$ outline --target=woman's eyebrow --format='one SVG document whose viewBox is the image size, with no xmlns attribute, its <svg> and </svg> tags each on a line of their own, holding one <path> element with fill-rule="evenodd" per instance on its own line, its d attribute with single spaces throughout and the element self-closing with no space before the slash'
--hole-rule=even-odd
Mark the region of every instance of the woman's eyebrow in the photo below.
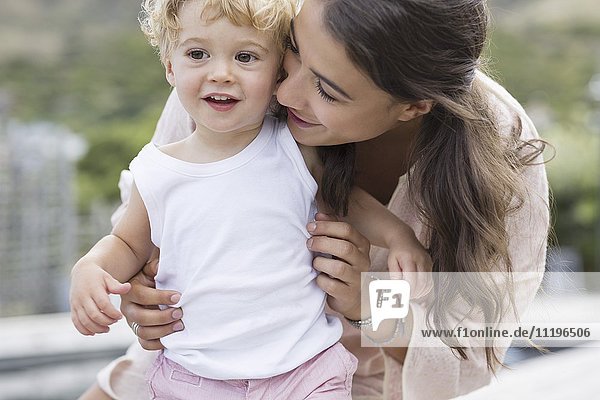
<svg viewBox="0 0 600 400">
<path fill-rule="evenodd" d="M 312 73 L 320 79 L 318 80 L 320 80 L 325 83 L 348 100 L 353 101 L 353 98 L 351 97 L 342 89 L 336 84 L 313 69 L 309 68 Z"/>
<path fill-rule="evenodd" d="M 339 93 L 347 99 L 352 101 L 353 99 L 342 89 L 336 84 L 332 81 L 324 76 L 313 69 L 309 67 L 309 70 L 323 82 Z M 298 52 L 300 52 L 300 48 L 296 39 L 294 23 L 294 19 L 291 19 L 290 34 L 294 46 Z"/>
</svg>

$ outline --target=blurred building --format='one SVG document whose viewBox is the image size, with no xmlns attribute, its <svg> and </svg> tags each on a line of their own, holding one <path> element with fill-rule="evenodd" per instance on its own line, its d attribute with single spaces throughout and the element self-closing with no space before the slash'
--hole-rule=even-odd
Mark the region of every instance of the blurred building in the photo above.
<svg viewBox="0 0 600 400">
<path fill-rule="evenodd" d="M 24 124 L 8 121 L 0 103 L 0 317 L 18 315 L 63 311 L 66 303 L 66 292 L 65 271 L 72 263 L 77 251 L 76 229 L 77 225 L 74 187 L 75 164 L 85 151 L 85 141 L 64 128 L 50 123 L 38 123 Z"/>
</svg>

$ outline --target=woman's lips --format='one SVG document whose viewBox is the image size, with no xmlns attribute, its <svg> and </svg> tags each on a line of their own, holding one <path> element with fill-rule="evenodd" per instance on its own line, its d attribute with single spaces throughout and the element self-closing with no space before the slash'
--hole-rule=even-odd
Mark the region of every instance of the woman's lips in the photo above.
<svg viewBox="0 0 600 400">
<path fill-rule="evenodd" d="M 301 128 L 309 128 L 319 125 L 317 124 L 310 123 L 297 116 L 292 110 L 288 109 L 287 111 L 288 113 L 288 117 L 293 123 Z"/>
</svg>

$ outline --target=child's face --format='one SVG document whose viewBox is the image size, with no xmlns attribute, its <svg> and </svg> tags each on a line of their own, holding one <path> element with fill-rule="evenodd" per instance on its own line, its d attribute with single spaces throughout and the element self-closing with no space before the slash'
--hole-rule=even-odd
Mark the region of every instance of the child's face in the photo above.
<svg viewBox="0 0 600 400">
<path fill-rule="evenodd" d="M 281 57 L 279 48 L 268 35 L 251 27 L 233 25 L 228 19 L 224 18 L 208 23 L 200 17 L 202 10 L 202 2 L 185 2 L 179 14 L 181 27 L 178 45 L 170 56 L 166 66 L 167 81 L 176 88 L 181 102 L 198 127 L 212 132 L 227 133 L 243 132 L 258 128 L 261 124 L 275 90 Z"/>
</svg>

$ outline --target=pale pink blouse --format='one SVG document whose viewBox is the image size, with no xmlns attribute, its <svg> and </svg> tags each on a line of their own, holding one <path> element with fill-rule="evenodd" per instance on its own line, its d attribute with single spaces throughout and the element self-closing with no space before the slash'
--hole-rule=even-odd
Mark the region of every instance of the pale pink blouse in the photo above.
<svg viewBox="0 0 600 400">
<path fill-rule="evenodd" d="M 358 400 L 428 400 L 453 398 L 489 384 L 492 375 L 487 368 L 484 348 L 476 348 L 468 351 L 469 360 L 458 359 L 449 348 L 441 346 L 435 347 L 420 345 L 420 339 L 416 332 L 425 327 L 426 301 L 416 302 L 410 300 L 414 323 L 410 346 L 403 365 L 390 357 L 379 348 L 360 346 L 360 331 L 345 323 L 341 342 L 359 359 L 359 366 L 354 378 L 353 389 L 353 399 Z M 507 224 L 510 235 L 510 254 L 515 272 L 535 272 L 531 274 L 515 275 L 515 297 L 518 314 L 522 315 L 535 296 L 544 271 L 549 220 L 548 187 L 545 169 L 540 156 L 534 166 L 527 167 L 523 173 L 529 192 L 522 208 L 508 219 Z M 113 362 L 99 374 L 99 382 L 102 388 L 115 397 L 129 400 L 140 398 L 142 368 L 155 356 L 147 351 L 143 354 L 137 343 L 125 356 Z M 488 88 L 490 101 L 499 117 L 504 134 L 510 133 L 515 114 L 522 119 L 522 139 L 539 138 L 536 129 L 518 102 L 501 86 L 483 74 L 479 74 L 478 78 Z M 160 145 L 183 139 L 193 131 L 193 123 L 173 92 L 169 98 L 158 123 L 153 141 Z M 426 246 L 424 227 L 417 217 L 416 211 L 409 200 L 406 176 L 402 176 L 387 207 L 411 227 Z M 386 249 L 373 248 L 371 254 L 373 272 L 386 270 Z M 123 172 L 120 184 L 123 199 L 127 199 L 131 180 L 127 170 Z M 502 358 L 511 342 L 499 342 Z"/>
</svg>

